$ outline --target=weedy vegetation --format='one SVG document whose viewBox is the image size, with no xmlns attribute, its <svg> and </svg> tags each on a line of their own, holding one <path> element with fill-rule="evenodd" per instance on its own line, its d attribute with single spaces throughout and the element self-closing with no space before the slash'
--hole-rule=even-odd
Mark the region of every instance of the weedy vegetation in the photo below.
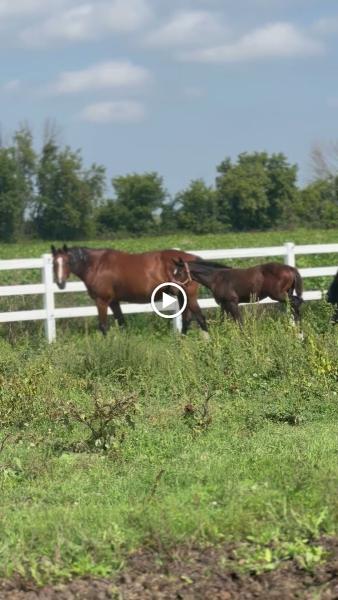
<svg viewBox="0 0 338 600">
<path fill-rule="evenodd" d="M 1 502 L 0 577 L 19 573 L 40 583 L 85 574 L 107 576 L 120 567 L 129 552 L 147 544 L 159 549 L 180 543 L 220 543 L 233 540 L 242 542 L 238 556 L 240 568 L 256 572 L 272 569 L 288 558 L 294 558 L 309 571 L 326 558 L 319 537 L 337 533 L 338 510 L 336 496 L 338 481 L 338 329 L 330 324 L 331 308 L 323 301 L 304 305 L 303 318 L 304 341 L 300 339 L 287 314 L 273 307 L 247 307 L 243 332 L 228 319 L 220 327 L 216 311 L 209 312 L 211 342 L 203 341 L 194 328 L 184 340 L 173 333 L 167 323 L 153 316 L 131 317 L 126 333 L 113 326 L 105 340 L 96 330 L 95 321 L 58 325 L 58 339 L 48 346 L 39 325 L 3 326 L 0 338 L 0 484 Z M 217 247 L 210 239 L 208 247 Z"/>
</svg>

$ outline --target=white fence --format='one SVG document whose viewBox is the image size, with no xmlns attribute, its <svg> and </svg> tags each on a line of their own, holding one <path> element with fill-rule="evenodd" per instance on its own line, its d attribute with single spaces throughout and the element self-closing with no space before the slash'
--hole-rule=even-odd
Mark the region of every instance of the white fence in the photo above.
<svg viewBox="0 0 338 600">
<path fill-rule="evenodd" d="M 46 335 L 50 343 L 56 336 L 56 319 L 62 318 L 85 317 L 97 315 L 97 310 L 95 306 L 88 306 L 61 308 L 55 308 L 55 294 L 87 291 L 82 282 L 68 282 L 65 290 L 59 290 L 53 282 L 53 276 L 52 255 L 44 254 L 41 258 L 33 259 L 0 260 L 0 270 L 42 269 L 42 283 L 20 285 L 0 286 L 0 298 L 5 297 L 31 295 L 44 295 L 44 308 L 35 310 L 0 312 L 0 323 L 5 323 L 21 321 L 44 320 Z M 285 263 L 292 266 L 296 265 L 296 255 L 303 255 L 333 253 L 338 253 L 338 244 L 308 245 L 296 245 L 290 241 L 283 245 L 269 247 L 192 251 L 192 253 L 209 260 L 243 258 L 283 257 Z M 333 276 L 338 269 L 338 265 L 334 266 L 307 268 L 299 269 L 303 278 L 312 277 Z M 150 304 L 122 304 L 123 314 L 148 313 L 153 312 Z M 320 290 L 304 292 L 304 300 L 317 300 L 323 298 Z M 213 298 L 198 300 L 202 309 L 217 307 Z M 180 318 L 173 320 L 175 329 L 180 329 Z M 269 298 L 261 302 L 273 302 Z"/>
</svg>

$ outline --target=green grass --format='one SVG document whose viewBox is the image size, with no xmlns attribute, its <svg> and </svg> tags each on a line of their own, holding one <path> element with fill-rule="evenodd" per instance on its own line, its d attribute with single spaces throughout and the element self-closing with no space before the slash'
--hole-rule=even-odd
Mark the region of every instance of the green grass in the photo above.
<svg viewBox="0 0 338 600">
<path fill-rule="evenodd" d="M 336 243 L 338 238 L 338 231 L 334 229 L 324 230 L 295 229 L 290 231 L 277 231 L 238 233 L 211 234 L 197 235 L 190 233 L 181 233 L 149 237 L 91 241 L 79 242 L 69 242 L 69 245 L 84 245 L 94 247 L 109 247 L 134 252 L 172 247 L 178 247 L 189 250 L 242 247 L 277 245 L 290 241 L 300 244 L 331 243 Z M 37 257 L 45 252 L 49 252 L 51 242 L 35 241 L 27 241 L 17 244 L 0 244 L 0 255 L 2 259 L 21 257 Z"/>
<path fill-rule="evenodd" d="M 96 318 L 58 322 L 56 343 L 47 346 L 40 323 L 2 325 L 0 339 L 0 578 L 17 572 L 41 582 L 81 574 L 108 575 L 119 567 L 129 552 L 147 544 L 159 549 L 182 542 L 215 543 L 231 540 L 246 542 L 243 560 L 250 570 L 276 567 L 285 557 L 297 555 L 307 569 L 323 558 L 320 550 L 311 548 L 308 544 L 323 533 L 337 534 L 338 434 L 338 330 L 330 325 L 330 308 L 323 301 L 305 305 L 303 313 L 305 340 L 301 342 L 287 316 L 271 307 L 247 308 L 244 334 L 228 321 L 220 328 L 215 310 L 208 315 L 211 328 L 211 342 L 203 342 L 195 328 L 185 340 L 174 335 L 167 323 L 150 315 L 128 317 L 128 332 L 112 328 L 106 340 L 96 332 Z M 134 251 L 173 246 L 191 249 L 275 245 L 290 240 L 298 243 L 335 242 L 337 231 L 303 231 L 207 236 L 177 236 L 116 241 L 110 245 Z M 0 258 L 40 256 L 50 245 L 40 243 L 0 246 Z M 299 266 L 337 264 L 337 255 L 299 257 Z M 35 298 L 2 300 L 0 310 L 36 306 Z M 32 271 L 17 273 L 18 282 L 33 281 Z M 0 283 L 14 283 L 13 273 L 1 273 Z M 328 281 L 315 279 L 311 287 L 325 286 Z M 109 245 L 106 241 L 87 245 Z"/>
<path fill-rule="evenodd" d="M 247 563 L 267 561 L 266 552 L 256 550 L 272 542 L 280 555 L 297 551 L 317 561 L 308 549 L 308 540 L 337 531 L 338 437 L 338 356 L 337 331 L 328 325 L 329 317 L 327 305 L 306 306 L 304 318 L 305 341 L 301 341 L 285 315 L 266 310 L 260 318 L 256 309 L 247 314 L 244 334 L 228 321 L 221 329 L 216 322 L 211 322 L 211 342 L 202 342 L 196 329 L 185 340 L 173 335 L 162 322 L 150 323 L 146 332 L 133 324 L 127 334 L 112 330 L 106 340 L 96 333 L 80 334 L 67 331 L 49 348 L 39 336 L 17 339 L 14 345 L 0 338 L 0 439 L 5 440 L 0 456 L 1 511 L 0 576 L 19 572 L 40 582 L 85 573 L 108 575 L 121 565 L 129 551 L 145 545 L 161 548 L 182 542 L 215 543 L 231 540 L 249 541 Z M 136 403 L 126 408 L 127 421 L 122 415 L 112 420 L 104 436 L 93 444 L 85 420 L 98 429 L 100 418 L 94 416 L 94 398 L 99 408 L 135 396 Z"/>
<path fill-rule="evenodd" d="M 217 248 L 247 247 L 269 245 L 277 245 L 291 240 L 297 243 L 315 243 L 334 242 L 337 238 L 337 230 L 294 230 L 296 231 L 280 232 L 230 233 L 197 235 L 189 233 L 137 238 L 133 238 L 110 240 L 100 240 L 69 242 L 69 245 L 83 245 L 91 247 L 109 247 L 132 252 L 139 252 L 167 248 L 178 247 L 189 250 Z M 51 242 L 28 240 L 21 243 L 9 244 L 0 244 L 0 253 L 1 259 L 7 259 L 21 257 L 39 257 L 44 253 L 50 251 Z M 53 243 L 60 245 L 57 241 Z"/>
</svg>

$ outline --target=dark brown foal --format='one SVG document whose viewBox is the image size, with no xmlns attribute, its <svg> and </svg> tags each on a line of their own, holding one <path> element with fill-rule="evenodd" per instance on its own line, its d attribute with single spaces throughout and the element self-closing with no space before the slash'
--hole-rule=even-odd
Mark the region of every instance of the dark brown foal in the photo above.
<svg viewBox="0 0 338 600">
<path fill-rule="evenodd" d="M 207 287 L 211 290 L 216 301 L 221 306 L 222 316 L 226 312 L 236 321 L 241 322 L 241 314 L 239 308 L 239 303 L 261 300 L 268 297 L 282 303 L 290 302 L 292 311 L 295 321 L 300 321 L 300 307 L 303 301 L 302 296 L 303 288 L 302 279 L 299 272 L 296 268 L 278 263 L 267 263 L 247 268 L 231 268 L 202 261 L 197 261 L 186 263 L 181 259 L 176 264 L 175 274 L 179 279 L 189 274 L 193 280 Z"/>
</svg>

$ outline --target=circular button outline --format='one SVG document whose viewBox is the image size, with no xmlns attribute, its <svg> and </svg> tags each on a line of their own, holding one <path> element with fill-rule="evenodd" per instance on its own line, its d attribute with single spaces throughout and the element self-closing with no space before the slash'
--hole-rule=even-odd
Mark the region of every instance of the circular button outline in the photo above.
<svg viewBox="0 0 338 600">
<path fill-rule="evenodd" d="M 187 295 L 183 287 L 176 283 L 172 282 L 165 282 L 158 285 L 153 291 L 151 297 L 151 305 L 153 310 L 156 314 L 162 318 L 169 319 L 173 319 L 179 316 L 183 313 L 186 308 L 187 304 Z M 156 306 L 155 300 L 155 296 L 158 292 L 158 291 L 164 287 L 168 287 L 168 286 L 177 288 L 182 294 L 184 299 L 183 306 L 179 310 L 179 311 L 173 314 L 162 314 Z"/>
</svg>

